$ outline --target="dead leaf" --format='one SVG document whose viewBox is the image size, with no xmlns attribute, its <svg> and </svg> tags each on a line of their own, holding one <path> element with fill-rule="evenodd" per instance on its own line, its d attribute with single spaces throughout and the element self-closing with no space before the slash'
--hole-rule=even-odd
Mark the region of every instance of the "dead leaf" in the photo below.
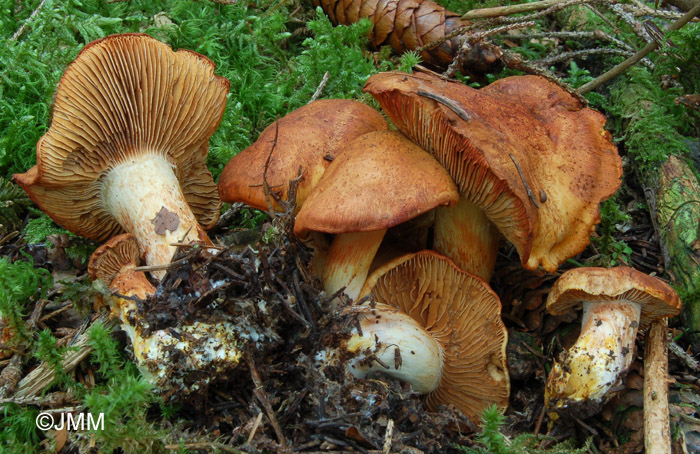
<svg viewBox="0 0 700 454">
<path fill-rule="evenodd" d="M 54 439 L 55 443 L 54 452 L 58 453 L 63 450 L 67 440 L 67 428 L 65 424 L 62 429 L 55 432 Z"/>
<path fill-rule="evenodd" d="M 365 438 L 355 426 L 351 426 L 346 429 L 345 434 L 346 437 L 366 447 L 373 449 L 377 449 L 377 447 L 371 442 Z"/>
<path fill-rule="evenodd" d="M 700 111 L 700 94 L 688 94 L 675 98 L 675 103 L 684 105 L 690 108 Z"/>
<path fill-rule="evenodd" d="M 166 229 L 173 233 L 177 228 L 180 221 L 179 217 L 175 213 L 171 212 L 166 208 L 162 205 L 161 209 L 152 221 L 155 226 L 155 233 L 159 235 L 165 235 Z"/>
</svg>

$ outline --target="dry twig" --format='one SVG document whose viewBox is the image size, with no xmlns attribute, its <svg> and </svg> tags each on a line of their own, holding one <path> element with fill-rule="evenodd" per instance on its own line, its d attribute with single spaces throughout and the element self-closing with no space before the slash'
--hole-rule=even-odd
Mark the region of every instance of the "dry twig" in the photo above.
<svg viewBox="0 0 700 454">
<path fill-rule="evenodd" d="M 541 10 L 546 9 L 559 4 L 566 3 L 566 0 L 542 0 L 536 2 L 488 8 L 474 9 L 469 11 L 462 16 L 463 19 L 474 20 L 472 19 L 490 18 L 504 16 Z"/>
<path fill-rule="evenodd" d="M 330 72 L 326 71 L 319 85 L 314 93 L 311 98 L 308 104 L 309 104 L 317 100 L 320 96 L 328 81 L 330 76 Z"/>
<path fill-rule="evenodd" d="M 283 446 L 287 446 L 287 443 L 274 411 L 264 391 L 264 388 L 255 364 L 252 351 L 249 348 L 246 353 L 246 356 L 254 386 L 254 393 L 256 397 L 262 405 L 276 435 L 279 443 Z"/>
<path fill-rule="evenodd" d="M 22 25 L 13 35 L 10 39 L 11 41 L 15 41 L 22 35 L 28 24 L 32 22 L 32 21 L 44 5 L 47 0 L 42 0 L 35 10 L 32 13 L 25 21 Z"/>
<path fill-rule="evenodd" d="M 578 88 L 577 92 L 582 95 L 587 93 L 593 90 L 617 76 L 621 74 L 638 62 L 647 55 L 658 48 L 659 44 L 653 40 L 633 56 L 591 81 Z M 674 31 L 680 29 L 698 14 L 700 14 L 700 1 L 695 6 L 680 19 L 669 26 L 666 31 Z"/>
</svg>

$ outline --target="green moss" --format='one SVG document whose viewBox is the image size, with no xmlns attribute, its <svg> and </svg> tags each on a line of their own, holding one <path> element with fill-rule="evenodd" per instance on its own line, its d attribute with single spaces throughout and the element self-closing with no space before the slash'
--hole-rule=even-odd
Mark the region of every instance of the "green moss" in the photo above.
<svg viewBox="0 0 700 454">
<path fill-rule="evenodd" d="M 666 74 L 671 76 L 684 87 L 687 93 L 700 93 L 700 23 L 690 23 L 679 30 L 670 33 L 666 36 L 674 46 L 666 45 L 659 54 L 656 70 L 657 74 Z"/>
<path fill-rule="evenodd" d="M 58 347 L 57 340 L 47 328 L 38 333 L 34 356 L 41 361 L 51 366 L 55 374 L 54 382 L 47 387 L 49 388 L 56 384 L 65 390 L 70 389 L 79 394 L 79 390 L 83 388 L 76 382 L 72 378 L 65 370 L 62 363 L 63 356 L 69 349 L 69 347 Z"/>
<path fill-rule="evenodd" d="M 45 297 L 48 291 L 53 286 L 53 280 L 49 272 L 42 268 L 35 268 L 31 257 L 26 256 L 26 260 L 19 260 L 13 263 L 6 257 L 0 257 L 0 314 L 14 330 L 14 337 L 13 344 L 29 340 L 29 338 L 23 318 L 28 315 L 29 305 L 36 297 Z"/>
<path fill-rule="evenodd" d="M 49 235 L 60 234 L 66 234 L 73 235 L 72 233 L 58 226 L 45 214 L 41 214 L 38 218 L 34 218 L 29 220 L 24 230 L 24 236 L 27 243 L 33 244 L 46 242 Z"/>
<path fill-rule="evenodd" d="M 553 443 L 549 448 L 539 448 L 548 437 L 531 434 L 521 434 L 511 439 L 506 439 L 500 429 L 505 423 L 505 418 L 495 405 L 486 408 L 482 414 L 481 430 L 476 437 L 476 441 L 482 446 L 466 447 L 458 447 L 465 454 L 580 454 L 587 453 L 592 445 L 590 438 L 582 448 L 575 448 L 571 440 L 560 443 Z"/>
<path fill-rule="evenodd" d="M 8 403 L 0 411 L 0 424 L 3 428 L 0 432 L 0 452 L 11 454 L 28 454 L 38 452 L 39 432 L 36 426 L 36 418 L 39 414 L 39 410 L 20 406 L 13 403 Z"/>
<path fill-rule="evenodd" d="M 627 213 L 622 210 L 621 204 L 617 195 L 616 195 L 600 204 L 601 218 L 601 222 L 597 228 L 598 236 L 592 237 L 592 242 L 600 255 L 596 261 L 590 265 L 609 267 L 629 264 L 629 258 L 633 251 L 624 241 L 616 238 L 617 230 L 618 225 L 629 222 L 631 218 Z"/>
<path fill-rule="evenodd" d="M 112 336 L 110 330 L 100 323 L 94 323 L 89 330 L 90 345 L 93 349 L 89 359 L 96 367 L 101 379 L 99 384 L 86 394 L 84 400 L 86 406 L 93 415 L 104 414 L 104 430 L 92 430 L 89 436 L 96 441 L 100 452 L 112 452 L 121 448 L 124 452 L 151 452 L 162 450 L 163 439 L 165 432 L 156 428 L 153 423 L 147 420 L 147 413 L 150 407 L 160 402 L 160 398 L 153 394 L 153 386 L 141 377 L 134 365 L 123 358 L 123 350 Z"/>
<path fill-rule="evenodd" d="M 685 139 L 679 131 L 685 131 L 687 119 L 684 108 L 676 103 L 675 99 L 680 93 L 679 88 L 663 89 L 657 78 L 643 67 L 633 67 L 612 86 L 610 100 L 610 110 L 616 116 L 615 128 L 624 141 L 628 155 L 634 159 L 642 174 L 648 173 L 651 169 L 666 161 L 671 154 L 683 156 L 689 152 Z"/>
<path fill-rule="evenodd" d="M 31 203 L 25 192 L 18 186 L 6 180 L 0 176 L 0 235 L 3 235 L 20 227 L 21 223 L 21 217 Z"/>
</svg>

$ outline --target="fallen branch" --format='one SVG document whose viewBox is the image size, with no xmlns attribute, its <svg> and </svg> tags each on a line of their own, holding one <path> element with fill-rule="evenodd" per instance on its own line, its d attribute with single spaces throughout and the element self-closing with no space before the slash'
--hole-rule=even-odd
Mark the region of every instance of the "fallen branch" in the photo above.
<svg viewBox="0 0 700 454">
<path fill-rule="evenodd" d="M 47 0 L 42 0 L 35 10 L 32 13 L 29 17 L 22 25 L 13 35 L 10 39 L 11 41 L 15 41 L 22 35 L 28 24 L 32 22 L 35 17 L 44 5 Z"/>
<path fill-rule="evenodd" d="M 668 344 L 668 348 L 670 353 L 677 357 L 684 365 L 692 371 L 696 372 L 700 369 L 700 365 L 698 361 L 691 355 L 687 353 L 676 343 L 671 339 Z"/>
<path fill-rule="evenodd" d="M 319 85 L 308 103 L 310 104 L 318 99 L 322 93 L 330 77 L 330 72 L 326 71 Z"/>
<path fill-rule="evenodd" d="M 283 446 L 288 446 L 282 430 L 279 424 L 274 411 L 264 391 L 264 387 L 257 370 L 253 357 L 253 352 L 249 349 L 246 355 L 251 374 L 251 377 L 255 387 L 253 392 L 262 405 L 276 435 L 279 443 Z"/>
<path fill-rule="evenodd" d="M 38 395 L 56 379 L 56 372 L 53 367 L 43 362 L 20 381 L 16 391 L 12 397 L 17 400 L 28 399 Z M 62 367 L 66 373 L 70 372 L 84 359 L 91 353 L 93 349 L 89 344 L 89 333 L 82 332 L 71 346 L 77 348 L 77 350 L 70 350 L 63 355 Z M 97 321 L 101 321 L 107 329 L 111 331 L 116 324 L 116 320 L 106 320 L 106 317 L 101 316 Z"/>
<path fill-rule="evenodd" d="M 568 0 L 542 0 L 535 2 L 529 3 L 478 9 L 471 10 L 463 15 L 462 18 L 470 20 L 475 19 L 497 17 L 542 10 L 558 4 L 566 3 Z"/>
<path fill-rule="evenodd" d="M 581 95 L 585 94 L 593 90 L 624 72 L 647 55 L 658 48 L 659 44 L 654 40 L 634 55 L 605 73 L 599 76 L 595 79 L 581 86 L 577 91 Z M 698 2 L 690 11 L 683 15 L 680 19 L 669 26 L 665 31 L 673 31 L 678 30 L 700 13 L 700 2 Z"/>
</svg>

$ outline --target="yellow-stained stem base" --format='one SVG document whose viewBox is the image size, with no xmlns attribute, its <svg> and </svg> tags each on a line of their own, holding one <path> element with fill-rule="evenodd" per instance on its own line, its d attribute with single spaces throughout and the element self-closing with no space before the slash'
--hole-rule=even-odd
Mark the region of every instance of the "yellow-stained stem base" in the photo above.
<svg viewBox="0 0 700 454">
<path fill-rule="evenodd" d="M 545 391 L 545 402 L 550 410 L 565 410 L 579 417 L 589 416 L 599 411 L 600 407 L 612 397 L 611 390 L 618 386 L 629 368 L 634 357 L 635 340 L 640 318 L 640 308 L 638 304 L 626 301 L 614 301 L 601 303 L 584 302 L 581 334 L 574 346 L 570 348 L 562 362 L 555 363 L 550 374 Z"/>
</svg>

